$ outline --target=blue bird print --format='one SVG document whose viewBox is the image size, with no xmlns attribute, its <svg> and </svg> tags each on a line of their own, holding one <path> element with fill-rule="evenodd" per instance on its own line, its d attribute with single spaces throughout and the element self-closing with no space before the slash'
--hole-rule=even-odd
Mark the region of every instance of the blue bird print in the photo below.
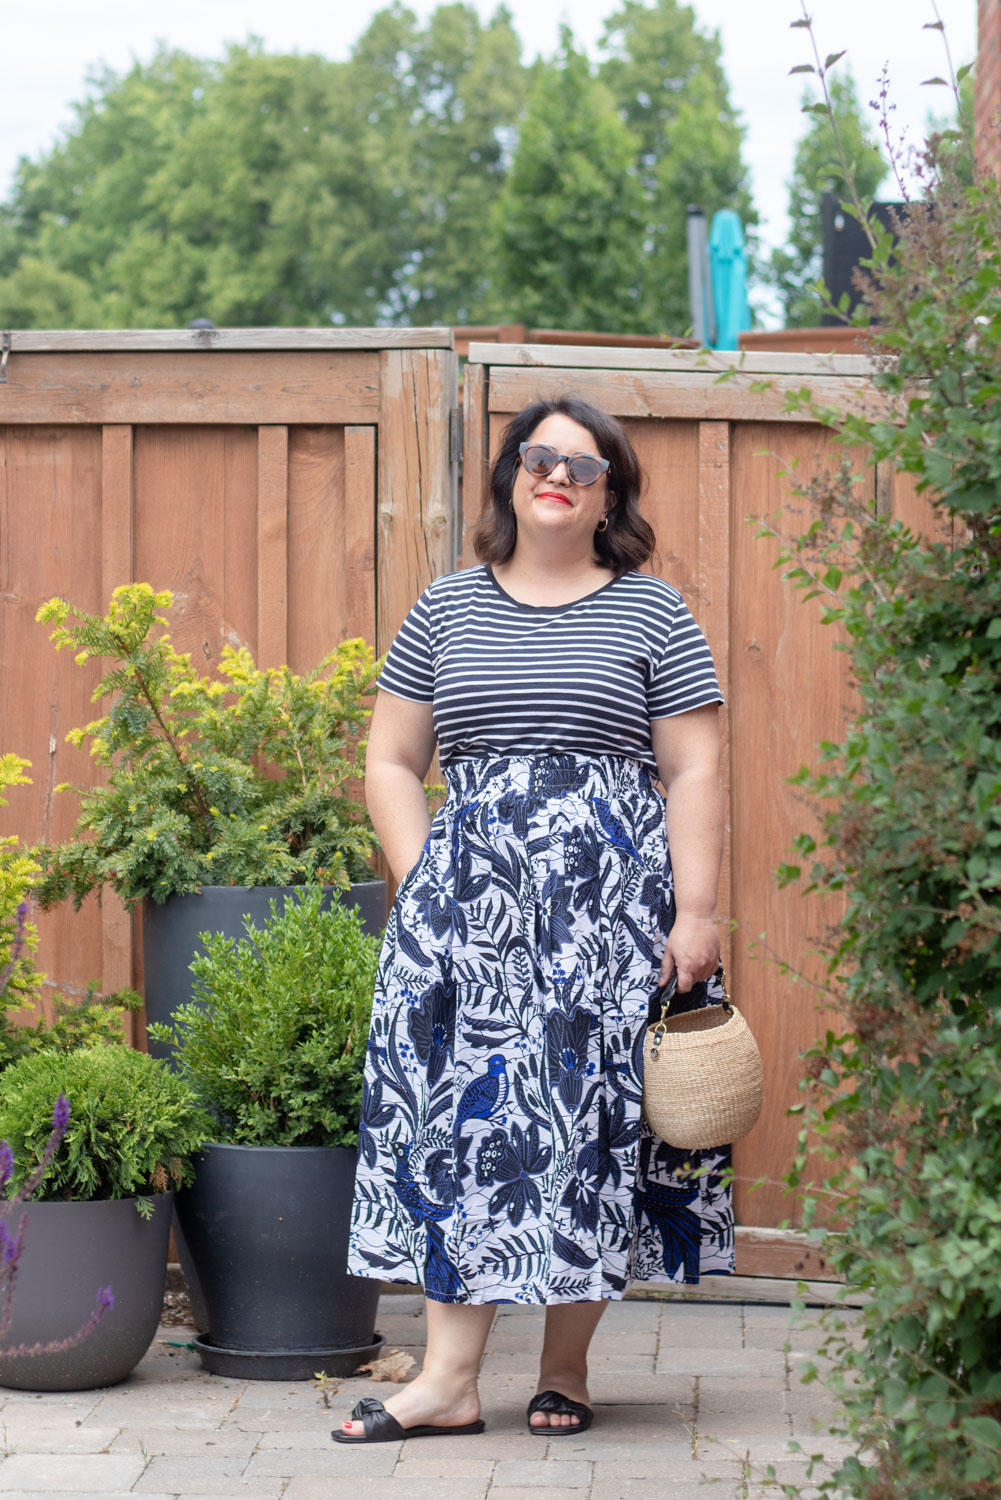
<svg viewBox="0 0 1001 1500">
<path fill-rule="evenodd" d="M 611 810 L 607 801 L 595 796 L 592 800 L 597 813 L 600 824 L 613 846 L 622 850 L 637 862 L 641 862 L 641 856 L 628 835 L 622 822 Z"/>
<path fill-rule="evenodd" d="M 437 1221 L 450 1217 L 452 1210 L 450 1206 L 436 1203 L 426 1197 L 414 1179 L 410 1165 L 410 1147 L 398 1142 L 391 1148 L 397 1160 L 393 1186 L 400 1203 L 413 1218 L 427 1226 L 427 1252 L 424 1271 L 424 1283 L 427 1293 L 436 1300 L 451 1302 L 456 1300 L 462 1286 L 460 1274 L 446 1253 L 443 1233 Z"/>
<path fill-rule="evenodd" d="M 505 1106 L 508 1095 L 509 1085 L 505 1057 L 501 1054 L 492 1054 L 488 1060 L 487 1072 L 474 1078 L 466 1087 L 458 1102 L 452 1134 L 457 1138 L 463 1125 L 470 1119 L 488 1119 Z"/>
<path fill-rule="evenodd" d="M 413 1218 L 420 1222 L 447 1219 L 452 1213 L 452 1206 L 436 1203 L 424 1196 L 414 1178 L 410 1164 L 410 1147 L 398 1141 L 392 1148 L 396 1163 L 393 1185 L 397 1197 L 402 1205 Z"/>
</svg>

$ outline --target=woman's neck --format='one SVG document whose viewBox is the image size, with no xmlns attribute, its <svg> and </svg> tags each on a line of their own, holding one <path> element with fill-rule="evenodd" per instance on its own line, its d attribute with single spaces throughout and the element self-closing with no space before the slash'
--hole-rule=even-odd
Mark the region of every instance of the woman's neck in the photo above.
<svg viewBox="0 0 1001 1500">
<path fill-rule="evenodd" d="M 547 555 L 517 546 L 515 551 L 507 562 L 491 565 L 494 575 L 505 590 L 521 602 L 536 604 L 559 604 L 568 603 L 595 591 L 615 576 L 613 570 L 601 564 L 592 556 Z"/>
</svg>

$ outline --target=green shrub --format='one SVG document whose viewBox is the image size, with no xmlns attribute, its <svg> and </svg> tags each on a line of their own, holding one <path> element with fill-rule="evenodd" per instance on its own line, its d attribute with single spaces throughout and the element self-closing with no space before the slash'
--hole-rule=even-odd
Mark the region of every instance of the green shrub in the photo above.
<svg viewBox="0 0 1001 1500">
<path fill-rule="evenodd" d="M 867 492 L 849 458 L 837 479 L 805 490 L 817 519 L 783 554 L 788 575 L 845 631 L 861 710 L 843 743 L 822 746 L 820 770 L 796 778 L 826 809 L 822 840 L 802 837 L 797 846 L 809 864 L 784 866 L 781 876 L 833 894 L 844 910 L 829 955 L 830 994 L 845 1023 L 808 1057 L 809 1124 L 840 1168 L 832 1181 L 813 1187 L 807 1209 L 827 1213 L 829 1228 L 816 1232 L 851 1293 L 865 1293 L 861 1340 L 835 1316 L 826 1353 L 855 1451 L 820 1489 L 875 1500 L 970 1500 L 1001 1495 L 1001 769 L 1001 186 L 992 177 L 965 184 L 953 172 L 956 152 L 933 142 L 925 163 L 926 193 L 909 211 L 896 243 L 877 233 L 866 300 L 887 418 L 814 412 L 843 434 L 846 454 L 868 449 L 874 460 L 914 475 L 941 522 L 939 540 L 918 537 L 857 497 Z M 807 1130 L 789 1181 L 810 1185 Z"/>
<path fill-rule="evenodd" d="M 189 1157 L 210 1135 L 212 1121 L 196 1104 L 190 1086 L 159 1060 L 122 1046 L 95 1045 L 66 1053 L 46 1052 L 21 1059 L 0 1075 L 0 1140 L 7 1140 L 14 1156 L 14 1170 L 8 1192 L 16 1192 L 39 1164 L 52 1131 L 53 1101 L 62 1093 L 69 1102 L 70 1123 L 34 1196 L 41 1200 L 84 1201 L 140 1197 L 186 1184 L 193 1175 Z"/>
<path fill-rule="evenodd" d="M 238 942 L 218 934 L 202 933 L 199 940 L 206 951 L 192 960 L 195 1002 L 176 1011 L 172 1027 L 150 1026 L 151 1038 L 175 1046 L 177 1063 L 200 1099 L 219 1117 L 215 1139 L 238 1144 L 356 1146 L 363 1070 L 379 944 L 363 932 L 357 912 L 336 900 L 323 911 L 324 892 L 316 885 L 290 896 L 280 917 L 272 900 L 270 919 L 261 929 L 246 921 L 247 936 Z"/>
<path fill-rule="evenodd" d="M 75 791 L 81 803 L 76 836 L 63 844 L 39 848 L 43 872 L 36 891 L 43 907 L 71 895 L 77 908 L 88 893 L 109 884 L 130 908 L 147 896 L 159 902 L 208 884 L 266 885 L 301 884 L 313 876 L 340 887 L 373 877 L 367 861 L 378 844 L 366 811 L 352 790 L 362 772 L 364 744 L 377 670 L 370 648 L 361 640 L 344 641 L 305 677 L 287 668 L 258 669 L 246 649 L 223 648 L 218 677 L 198 676 L 188 655 L 176 652 L 166 632 L 171 595 L 137 582 L 115 590 L 106 617 L 87 614 L 56 598 L 41 607 L 37 618 L 55 624 L 51 637 L 58 649 L 70 648 L 81 665 L 94 658 L 110 663 L 92 698 L 109 701 L 107 714 L 66 737 L 79 747 L 89 740 L 91 755 L 108 773 L 98 787 L 58 787 Z"/>
</svg>

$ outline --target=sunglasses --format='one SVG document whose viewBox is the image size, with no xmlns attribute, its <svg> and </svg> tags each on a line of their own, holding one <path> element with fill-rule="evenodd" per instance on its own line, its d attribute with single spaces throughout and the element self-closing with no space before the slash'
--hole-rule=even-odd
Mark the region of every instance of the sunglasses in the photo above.
<svg viewBox="0 0 1001 1500">
<path fill-rule="evenodd" d="M 565 463 L 570 482 L 581 487 L 593 485 L 610 467 L 610 460 L 586 454 L 568 455 L 559 453 L 548 445 L 526 442 L 519 445 L 519 453 L 526 471 L 534 477 L 548 477 L 561 462 Z"/>
</svg>

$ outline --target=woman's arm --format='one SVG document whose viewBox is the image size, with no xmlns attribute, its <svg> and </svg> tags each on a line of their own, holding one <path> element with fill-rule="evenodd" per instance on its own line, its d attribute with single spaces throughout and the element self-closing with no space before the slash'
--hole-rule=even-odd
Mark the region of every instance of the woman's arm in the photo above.
<svg viewBox="0 0 1001 1500">
<path fill-rule="evenodd" d="M 722 854 L 724 810 L 719 775 L 718 705 L 709 705 L 671 717 L 651 720 L 652 743 L 661 781 L 666 789 L 667 831 L 674 878 L 676 920 L 667 941 L 661 972 L 661 983 L 677 971 L 679 992 L 687 993 L 694 983 L 708 979 L 717 970 L 720 948 L 717 921 L 718 882 Z"/>
<path fill-rule="evenodd" d="M 379 691 L 372 716 L 366 757 L 365 798 L 371 819 L 395 878 L 400 881 L 417 861 L 431 826 L 423 784 L 434 754 L 435 742 L 431 704 L 415 702 Z"/>
</svg>

